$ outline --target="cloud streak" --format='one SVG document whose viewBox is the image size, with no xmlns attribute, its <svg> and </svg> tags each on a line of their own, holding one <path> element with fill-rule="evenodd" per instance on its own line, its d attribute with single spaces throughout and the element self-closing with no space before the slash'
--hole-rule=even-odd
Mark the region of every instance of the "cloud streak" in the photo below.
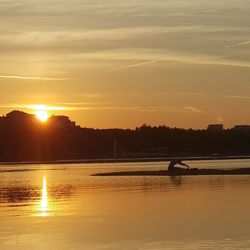
<svg viewBox="0 0 250 250">
<path fill-rule="evenodd" d="M 232 95 L 225 95 L 226 98 L 237 99 L 242 99 L 245 100 L 243 99 L 247 100 L 250 99 L 250 96 L 246 96 Z"/>
<path fill-rule="evenodd" d="M 78 105 L 74 105 L 77 103 L 72 103 L 72 105 L 64 106 L 53 105 L 49 105 L 27 104 L 0 104 L 0 108 L 12 108 L 16 109 L 35 110 L 57 111 L 75 111 L 102 110 L 111 110 L 118 111 L 139 112 L 157 112 L 178 113 L 203 113 L 204 111 L 198 108 L 199 107 L 189 106 L 180 106 L 176 107 L 168 106 L 119 106 L 111 105 L 113 106 L 95 105 L 97 106 L 91 105 L 83 105 L 85 106 Z"/>
<path fill-rule="evenodd" d="M 224 120 L 219 114 L 217 117 L 217 121 L 221 123 L 225 122 L 224 121 Z"/>
<path fill-rule="evenodd" d="M 48 81 L 62 81 L 69 80 L 69 78 L 63 78 L 51 77 L 47 77 L 33 76 L 29 76 L 13 75 L 0 75 L 0 78 L 8 79 L 23 80 L 31 80 Z"/>
<path fill-rule="evenodd" d="M 188 95 L 193 96 L 199 96 L 203 97 L 208 95 L 207 94 L 198 92 L 160 92 L 162 93 L 158 93 L 156 94 L 161 96 L 168 95 L 185 95 L 190 96 Z"/>
<path fill-rule="evenodd" d="M 131 26 L 131 24 L 126 27 L 114 27 L 98 29 L 97 28 L 93 29 L 85 28 L 63 30 L 59 29 L 52 31 L 30 30 L 15 32 L 10 32 L 9 30 L 3 31 L 0 35 L 0 43 L 2 46 L 9 45 L 5 48 L 17 47 L 29 49 L 36 48 L 47 48 L 56 46 L 56 48 L 73 49 L 76 47 L 84 47 L 86 43 L 92 42 L 92 43 L 100 46 L 100 42 L 114 42 L 128 40 L 138 38 L 156 37 L 162 35 L 167 35 L 172 36 L 180 34 L 190 35 L 191 34 L 211 34 L 220 32 L 241 32 L 242 30 L 238 28 L 230 27 L 202 26 L 196 25 L 182 26 L 178 25 L 168 26 L 161 26 L 157 25 L 147 26 Z"/>
<path fill-rule="evenodd" d="M 217 56 L 206 54 L 201 54 L 189 52 L 172 51 L 164 49 L 148 49 L 132 48 L 127 50 L 123 49 L 120 49 L 96 52 L 92 52 L 79 54 L 74 56 L 75 59 L 79 59 L 86 60 L 114 62 L 121 61 L 136 61 L 140 60 L 145 62 L 139 63 L 138 66 L 143 66 L 143 64 L 146 64 L 160 61 L 161 62 L 175 62 L 189 64 L 212 65 L 216 65 L 247 68 L 250 68 L 250 62 L 246 61 L 236 60 L 230 60 L 222 56 Z M 121 67 L 121 69 L 135 66 L 135 68 L 137 64 L 132 64 L 125 66 Z"/>
<path fill-rule="evenodd" d="M 250 44 L 250 40 L 248 41 L 242 42 L 229 45 L 226 45 L 225 48 L 231 48 L 243 45 Z"/>
<path fill-rule="evenodd" d="M 135 68 L 147 65 L 156 63 L 158 61 L 156 60 L 151 60 L 153 61 L 148 61 L 140 63 L 127 65 L 122 67 L 119 67 L 107 70 L 107 72 L 110 72 L 123 70 L 128 69 Z"/>
</svg>

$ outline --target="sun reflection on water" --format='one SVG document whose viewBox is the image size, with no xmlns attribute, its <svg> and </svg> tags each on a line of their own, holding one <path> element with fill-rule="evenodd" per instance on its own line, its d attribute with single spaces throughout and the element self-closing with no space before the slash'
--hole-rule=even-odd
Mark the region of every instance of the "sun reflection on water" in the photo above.
<svg viewBox="0 0 250 250">
<path fill-rule="evenodd" d="M 42 194 L 41 198 L 39 211 L 41 212 L 40 215 L 41 216 L 46 216 L 50 215 L 48 213 L 48 203 L 47 186 L 47 180 L 45 175 L 43 178 L 43 181 Z"/>
</svg>

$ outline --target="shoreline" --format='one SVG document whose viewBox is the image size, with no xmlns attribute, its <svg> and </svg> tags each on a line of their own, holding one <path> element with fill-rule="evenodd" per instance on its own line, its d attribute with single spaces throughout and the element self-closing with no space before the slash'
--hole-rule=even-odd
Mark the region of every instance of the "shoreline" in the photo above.
<svg viewBox="0 0 250 250">
<path fill-rule="evenodd" d="M 226 170 L 220 169 L 204 169 L 192 168 L 188 170 L 182 169 L 178 169 L 171 171 L 166 170 L 150 171 L 129 171 L 119 172 L 99 173 L 91 176 L 110 177 L 114 176 L 112 177 L 118 176 L 116 177 L 123 176 L 153 176 L 168 176 L 172 177 L 177 176 L 203 176 L 216 175 L 214 176 L 223 175 L 250 175 L 250 168 L 230 169 Z"/>
<path fill-rule="evenodd" d="M 194 161 L 225 160 L 244 160 L 250 159 L 250 155 L 246 156 L 215 156 L 217 157 L 210 156 L 188 157 L 156 157 L 146 158 L 148 157 L 142 158 L 114 158 L 94 159 L 90 159 L 70 160 L 66 160 L 44 161 L 27 161 L 5 162 L 0 162 L 0 166 L 3 165 L 32 165 L 53 164 L 79 164 L 84 163 L 89 164 L 94 163 L 92 164 L 99 163 L 128 163 L 159 162 L 168 162 L 172 160 L 180 159 L 183 161 Z"/>
</svg>

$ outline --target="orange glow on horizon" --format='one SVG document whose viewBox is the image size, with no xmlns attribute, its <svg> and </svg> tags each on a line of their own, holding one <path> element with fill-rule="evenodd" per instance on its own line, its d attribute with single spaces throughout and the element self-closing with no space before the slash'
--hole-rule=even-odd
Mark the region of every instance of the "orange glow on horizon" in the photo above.
<svg viewBox="0 0 250 250">
<path fill-rule="evenodd" d="M 29 109 L 30 108 L 36 111 L 33 113 L 36 115 L 37 119 L 41 121 L 41 122 L 45 122 L 47 121 L 49 117 L 49 113 L 48 112 L 50 109 L 50 107 L 46 105 L 30 105 Z"/>
<path fill-rule="evenodd" d="M 49 115 L 47 111 L 45 111 L 39 110 L 35 112 L 36 117 L 42 122 L 46 122 L 48 119 Z"/>
</svg>

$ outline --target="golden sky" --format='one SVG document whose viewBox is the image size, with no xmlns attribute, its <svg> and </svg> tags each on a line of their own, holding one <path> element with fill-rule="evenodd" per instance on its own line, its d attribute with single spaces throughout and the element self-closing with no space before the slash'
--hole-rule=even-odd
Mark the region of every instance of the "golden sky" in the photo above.
<svg viewBox="0 0 250 250">
<path fill-rule="evenodd" d="M 250 0 L 244 0 L 167 0 L 49 0 L 6 0 L 0 2 L 0 116 L 16 108 L 32 113 L 30 105 L 45 104 L 55 108 L 49 112 L 56 114 L 65 114 L 82 126 L 105 128 L 112 127 L 133 128 L 144 123 L 155 125 L 165 124 L 169 126 L 203 128 L 209 123 L 224 123 L 228 128 L 234 124 L 250 124 L 250 111 L 248 107 L 250 103 Z"/>
</svg>

